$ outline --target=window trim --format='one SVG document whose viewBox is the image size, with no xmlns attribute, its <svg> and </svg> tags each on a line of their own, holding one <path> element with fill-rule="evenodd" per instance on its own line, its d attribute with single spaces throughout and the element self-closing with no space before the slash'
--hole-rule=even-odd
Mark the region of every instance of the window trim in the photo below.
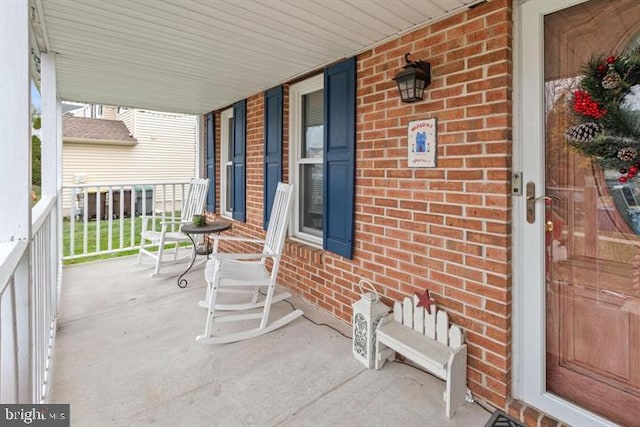
<svg viewBox="0 0 640 427">
<path fill-rule="evenodd" d="M 216 120 L 216 112 L 210 112 L 203 116 L 204 120 L 198 123 L 201 132 L 204 136 L 204 144 L 203 148 L 205 160 L 204 169 L 201 171 L 199 170 L 200 177 L 205 176 L 209 179 L 209 187 L 207 192 L 206 209 L 209 212 L 216 213 L 216 155 L 215 150 L 216 140 L 215 136 Z M 199 157 L 200 147 L 197 147 L 196 159 Z"/>
<path fill-rule="evenodd" d="M 229 119 L 233 118 L 233 108 L 230 108 L 220 113 L 220 193 L 220 216 L 227 218 L 232 219 L 232 210 L 228 211 L 226 209 L 228 199 L 233 200 L 233 195 L 227 193 L 227 166 L 233 166 L 232 157 L 230 151 L 229 142 L 230 132 L 233 130 L 229 128 Z M 226 160 L 230 158 L 231 156 L 231 160 Z"/>
<path fill-rule="evenodd" d="M 296 240 L 323 249 L 323 238 L 324 230 L 320 236 L 314 235 L 300 231 L 300 192 L 301 188 L 300 183 L 300 164 L 308 164 L 312 163 L 323 164 L 325 158 L 311 159 L 301 159 L 300 156 L 302 136 L 302 96 L 320 90 L 325 90 L 324 85 L 324 74 L 318 74 L 318 75 L 297 83 L 293 84 L 289 87 L 289 112 L 290 116 L 289 125 L 289 174 L 291 183 L 295 185 L 294 200 L 294 207 L 292 219 L 290 226 L 290 236 Z"/>
</svg>

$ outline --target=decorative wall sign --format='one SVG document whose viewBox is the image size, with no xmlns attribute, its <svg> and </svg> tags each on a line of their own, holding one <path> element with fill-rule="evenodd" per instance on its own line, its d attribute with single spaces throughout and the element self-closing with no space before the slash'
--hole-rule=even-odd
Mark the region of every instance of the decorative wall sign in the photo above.
<svg viewBox="0 0 640 427">
<path fill-rule="evenodd" d="M 408 127 L 408 167 L 436 167 L 436 158 L 437 146 L 436 127 L 437 125 L 435 117 L 430 119 L 418 120 L 409 122 Z"/>
</svg>

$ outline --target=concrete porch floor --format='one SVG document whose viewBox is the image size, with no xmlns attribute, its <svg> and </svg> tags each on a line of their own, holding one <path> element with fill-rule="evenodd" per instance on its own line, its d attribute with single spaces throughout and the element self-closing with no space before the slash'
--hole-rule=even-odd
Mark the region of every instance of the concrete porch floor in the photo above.
<svg viewBox="0 0 640 427">
<path fill-rule="evenodd" d="M 389 363 L 380 371 L 366 369 L 351 356 L 351 341 L 328 327 L 318 326 L 303 318 L 264 336 L 233 344 L 205 345 L 196 343 L 195 338 L 204 329 L 205 311 L 196 304 L 204 295 L 203 267 L 196 268 L 188 274 L 189 286 L 185 289 L 177 288 L 175 276 L 159 279 L 149 278 L 150 269 L 135 265 L 133 257 L 110 260 L 65 267 L 56 341 L 53 358 L 50 403 L 70 403 L 71 426 L 440 426 L 484 426 L 491 415 L 477 405 L 466 403 L 449 422 L 445 419 L 442 398 L 445 383 L 408 365 Z M 293 297 L 293 303 L 315 321 L 329 323 L 350 336 L 349 327 Z M 292 309 L 285 301 L 273 306 L 273 318 Z"/>
</svg>

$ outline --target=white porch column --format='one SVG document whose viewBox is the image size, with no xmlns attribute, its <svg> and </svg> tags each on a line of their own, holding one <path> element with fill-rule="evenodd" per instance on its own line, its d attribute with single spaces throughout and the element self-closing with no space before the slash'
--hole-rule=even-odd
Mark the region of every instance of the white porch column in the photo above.
<svg viewBox="0 0 640 427">
<path fill-rule="evenodd" d="M 60 129 L 61 119 L 61 103 L 57 95 L 56 55 L 51 53 L 42 53 L 41 58 L 41 158 L 42 195 L 56 198 L 56 207 L 54 208 L 49 238 L 51 243 L 48 265 L 48 285 L 51 291 L 51 298 L 50 305 L 51 313 L 57 313 L 58 280 L 61 266 L 62 248 L 62 209 L 61 190 L 62 176 L 62 142 Z"/>
<path fill-rule="evenodd" d="M 30 39 L 29 2 L 25 0 L 0 0 L 0 244 L 11 241 L 20 240 L 30 243 L 31 237 L 31 135 L 30 68 Z M 15 353 L 17 387 L 15 399 L 22 403 L 30 403 L 33 398 L 31 355 L 31 324 L 30 301 L 31 293 L 30 250 L 27 246 L 27 250 L 21 253 L 19 263 L 13 274 L 13 278 L 16 316 L 13 320 L 17 339 Z M 0 283 L 0 288 L 6 284 Z"/>
<path fill-rule="evenodd" d="M 42 150 L 41 152 L 42 182 L 42 195 L 56 196 L 58 189 L 59 160 L 58 157 L 58 107 L 56 73 L 56 59 L 54 54 L 44 52 L 41 56 L 41 131 Z"/>
<path fill-rule="evenodd" d="M 57 179 L 57 190 L 60 194 L 59 193 L 59 197 L 63 197 L 61 193 L 63 182 L 63 143 L 62 114 L 62 106 L 61 101 L 58 97 L 56 105 L 57 110 L 56 117 L 57 122 L 56 129 L 57 134 L 56 137 L 57 145 L 56 143 L 57 151 L 57 172 L 58 170 Z M 62 201 L 58 204 L 62 205 Z"/>
<path fill-rule="evenodd" d="M 0 5 L 0 219 L 0 241 L 23 240 L 30 240 L 30 231 L 31 161 L 30 157 L 31 133 L 30 77 L 29 9 L 27 0 L 1 0 Z"/>
<path fill-rule="evenodd" d="M 62 190 L 63 180 L 63 160 L 62 115 L 62 106 L 61 101 L 58 97 L 56 104 L 56 119 L 57 123 L 56 128 L 57 168 L 56 189 L 58 198 L 57 207 L 57 232 L 58 234 L 57 243 L 58 292 L 56 296 L 59 294 L 62 277 L 63 236 L 62 229 L 63 231 L 63 194 Z"/>
</svg>

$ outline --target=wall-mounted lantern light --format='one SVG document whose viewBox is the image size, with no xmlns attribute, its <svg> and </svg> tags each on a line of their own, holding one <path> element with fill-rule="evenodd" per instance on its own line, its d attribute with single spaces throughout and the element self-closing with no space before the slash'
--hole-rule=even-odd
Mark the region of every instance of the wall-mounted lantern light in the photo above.
<svg viewBox="0 0 640 427">
<path fill-rule="evenodd" d="M 411 61 L 409 58 L 410 53 L 406 53 L 404 57 L 406 62 L 401 71 L 394 76 L 393 80 L 397 83 L 402 102 L 410 103 L 418 101 L 423 99 L 424 91 L 431 81 L 430 68 L 430 64 L 421 60 L 415 61 Z"/>
</svg>

